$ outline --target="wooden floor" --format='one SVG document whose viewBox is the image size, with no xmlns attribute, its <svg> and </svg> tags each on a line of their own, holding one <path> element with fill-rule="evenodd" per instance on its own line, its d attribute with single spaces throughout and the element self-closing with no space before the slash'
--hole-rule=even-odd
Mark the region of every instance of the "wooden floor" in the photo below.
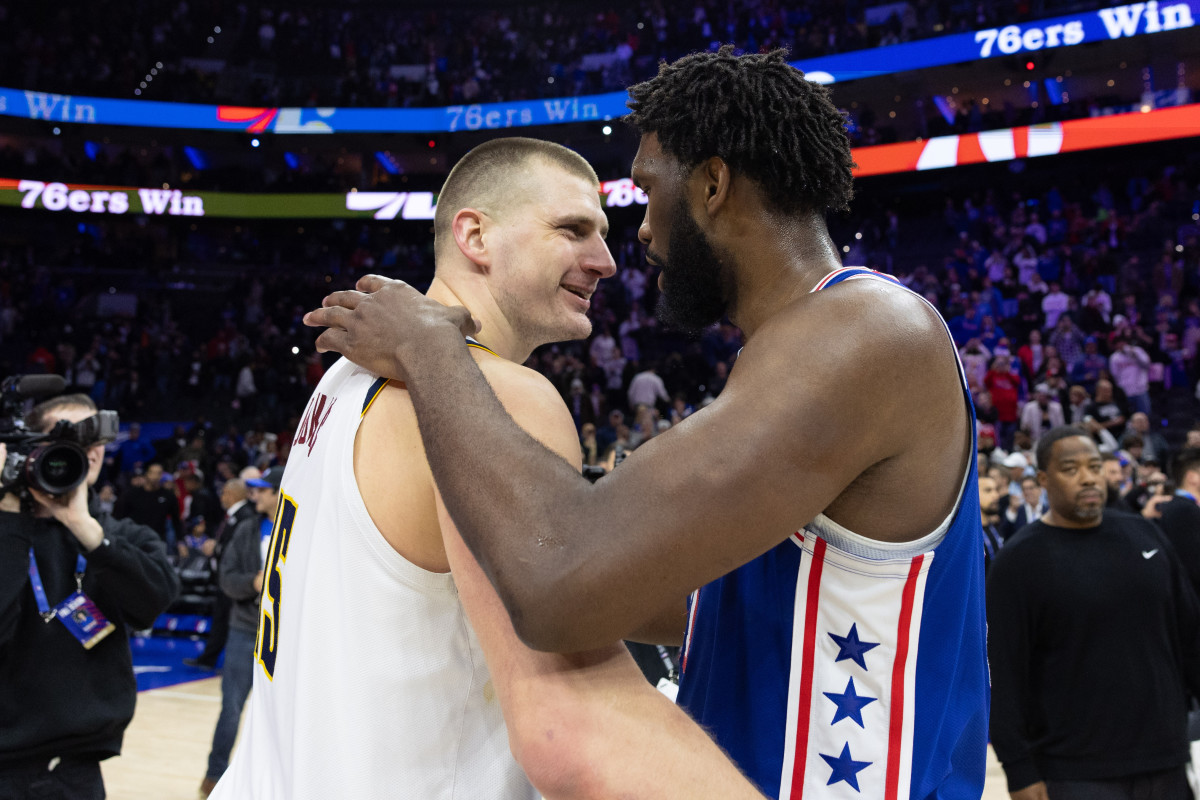
<svg viewBox="0 0 1200 800">
<path fill-rule="evenodd" d="M 140 693 L 134 719 L 127 731 L 122 756 L 103 762 L 103 772 L 109 800 L 196 800 L 200 782 L 204 776 L 213 729 L 220 709 L 220 678 L 209 678 L 204 680 Z M 989 749 L 989 766 L 983 800 L 1007 800 L 1003 774 Z"/>
</svg>

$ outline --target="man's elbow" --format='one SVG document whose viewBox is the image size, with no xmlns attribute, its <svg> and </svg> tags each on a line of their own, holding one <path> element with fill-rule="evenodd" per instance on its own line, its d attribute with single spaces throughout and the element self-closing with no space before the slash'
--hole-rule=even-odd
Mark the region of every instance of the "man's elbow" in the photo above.
<svg viewBox="0 0 1200 800">
<path fill-rule="evenodd" d="M 532 784 L 546 800 L 597 800 L 608 797 L 599 764 L 590 756 L 588 724 L 565 708 L 553 712 L 548 704 L 542 704 L 542 711 L 534 711 L 524 714 L 510 725 L 509 734 L 510 750 Z"/>
<path fill-rule="evenodd" d="M 518 638 L 528 647 L 536 651 L 554 653 L 573 653 L 608 645 L 624 637 L 615 625 L 612 617 L 603 613 L 603 604 L 594 598 L 590 599 L 577 586 L 560 590 L 512 592 L 501 596 Z"/>
<path fill-rule="evenodd" d="M 508 607 L 516 634 L 527 647 L 537 651 L 555 653 L 569 653 L 592 649 L 603 644 L 608 644 L 620 637 L 613 636 L 605 639 L 602 631 L 599 637 L 595 627 L 586 619 L 566 606 L 551 602 L 546 602 L 529 609 L 521 605 Z"/>
</svg>

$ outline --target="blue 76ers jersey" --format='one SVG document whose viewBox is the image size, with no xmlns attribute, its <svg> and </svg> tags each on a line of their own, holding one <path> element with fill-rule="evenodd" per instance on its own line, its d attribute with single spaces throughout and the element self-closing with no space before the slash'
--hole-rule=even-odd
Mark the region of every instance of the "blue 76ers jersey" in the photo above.
<svg viewBox="0 0 1200 800">
<path fill-rule="evenodd" d="M 690 599 L 679 701 L 768 796 L 785 800 L 862 797 L 883 800 L 977 800 L 982 792 L 985 768 L 989 684 L 986 660 L 982 537 L 974 444 L 956 508 L 940 527 L 918 541 L 897 545 L 870 541 L 821 516 L 772 550 L 696 591 Z M 817 290 L 849 278 L 893 279 L 862 268 L 844 268 L 827 277 Z M 974 432 L 974 410 L 964 378 L 964 403 Z"/>
</svg>

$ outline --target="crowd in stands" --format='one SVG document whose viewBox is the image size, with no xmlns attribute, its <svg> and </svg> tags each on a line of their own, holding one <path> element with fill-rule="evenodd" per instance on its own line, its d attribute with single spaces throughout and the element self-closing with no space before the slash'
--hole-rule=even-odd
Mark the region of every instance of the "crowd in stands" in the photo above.
<svg viewBox="0 0 1200 800">
<path fill-rule="evenodd" d="M 863 188 L 854 214 L 830 219 L 846 264 L 864 264 L 893 274 L 934 303 L 948 321 L 975 395 L 984 452 L 1030 451 L 1039 433 L 1063 421 L 1088 425 L 1104 450 L 1132 452 L 1164 462 L 1162 440 L 1178 448 L 1195 414 L 1200 315 L 1200 169 L 1194 158 L 1163 169 L 1159 158 L 1117 169 L 1100 153 L 1075 167 L 1066 163 L 1037 177 L 991 167 L 988 190 L 966 178 L 955 192 L 893 198 L 878 186 Z M 71 228 L 47 212 L 0 214 L 0 364 L 5 374 L 55 371 L 126 421 L 172 420 L 183 425 L 172 446 L 153 455 L 171 473 L 194 461 L 210 479 L 249 466 L 267 467 L 284 456 L 306 399 L 330 362 L 312 350 L 313 334 L 300 319 L 329 290 L 348 287 L 364 272 L 383 272 L 421 286 L 429 280 L 433 254 L 427 227 L 369 221 L 147 223 L 144 218 L 106 219 Z M 630 450 L 718 396 L 741 346 L 740 332 L 725 322 L 695 342 L 659 328 L 652 313 L 657 301 L 656 275 L 636 241 L 637 210 L 614 211 L 611 244 L 620 271 L 592 297 L 593 335 L 588 341 L 544 347 L 530 361 L 557 385 L 575 418 L 588 464 L 611 466 Z M 138 468 L 116 454 L 109 480 L 123 489 Z M 940 214 L 931 197 L 945 197 Z"/>
<path fill-rule="evenodd" d="M 790 3 L 777 0 L 732 3 L 709 0 L 652 0 L 599 6 L 574 0 L 496 6 L 473 3 L 342 5 L 190 0 L 162 3 L 137 0 L 115 15 L 102 5 L 0 4 L 0 22 L 10 34 L 0 45 L 0 81 L 3 85 L 45 91 L 247 105 L 433 106 L 574 95 L 617 90 L 654 73 L 658 62 L 729 41 L 750 52 L 786 46 L 797 59 L 869 48 L 1041 17 L 1082 4 L 1068 0 L 1018 0 L 996 4 L 964 0 L 912 0 L 906 3 Z"/>
</svg>

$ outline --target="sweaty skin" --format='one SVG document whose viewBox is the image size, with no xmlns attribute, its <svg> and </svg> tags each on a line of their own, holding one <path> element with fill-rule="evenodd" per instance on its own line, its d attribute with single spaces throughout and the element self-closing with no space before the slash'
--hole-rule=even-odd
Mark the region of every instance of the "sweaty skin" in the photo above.
<svg viewBox="0 0 1200 800">
<path fill-rule="evenodd" d="M 714 157 L 690 171 L 673 170 L 653 135 L 648 135 L 634 163 L 634 180 L 652 191 L 640 237 L 654 251 L 668 251 L 666 216 L 679 193 L 731 263 L 737 297 L 728 314 L 748 338 L 724 391 L 713 404 L 634 451 L 615 472 L 593 485 L 510 421 L 462 344 L 475 325 L 467 312 L 428 301 L 406 284 L 371 275 L 359 281 L 358 292 L 335 293 L 305 321 L 328 327 L 317 347 L 338 351 L 371 370 L 407 381 L 431 467 L 456 526 L 499 593 L 521 638 L 533 648 L 569 652 L 628 637 L 678 609 L 687 593 L 761 555 L 822 513 L 859 534 L 885 542 L 913 541 L 935 529 L 953 510 L 972 449 L 968 416 L 951 343 L 938 314 L 914 294 L 881 281 L 849 281 L 813 295 L 808 292 L 839 264 L 822 220 L 782 218 L 768 207 L 757 186 Z"/>
</svg>

